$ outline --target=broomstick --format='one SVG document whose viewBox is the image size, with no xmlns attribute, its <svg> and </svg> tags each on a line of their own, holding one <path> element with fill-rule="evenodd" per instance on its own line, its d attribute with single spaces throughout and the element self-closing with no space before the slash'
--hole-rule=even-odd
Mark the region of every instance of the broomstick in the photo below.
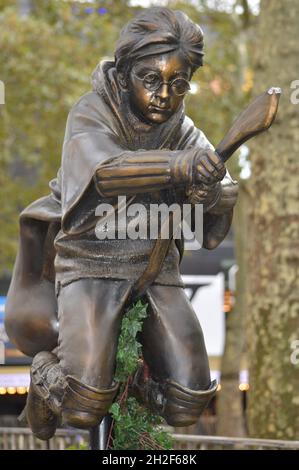
<svg viewBox="0 0 299 470">
<path fill-rule="evenodd" d="M 226 135 L 216 148 L 216 152 L 225 163 L 235 151 L 245 142 L 252 137 L 270 128 L 270 127 L 274 121 L 278 108 L 279 99 L 281 94 L 281 88 L 273 87 L 268 90 L 259 96 L 239 115 Z"/>
</svg>

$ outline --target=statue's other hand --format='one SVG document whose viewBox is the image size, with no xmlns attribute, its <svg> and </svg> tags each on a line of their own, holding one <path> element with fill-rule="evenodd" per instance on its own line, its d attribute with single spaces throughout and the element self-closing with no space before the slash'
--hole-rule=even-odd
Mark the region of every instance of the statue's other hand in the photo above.
<svg viewBox="0 0 299 470">
<path fill-rule="evenodd" d="M 221 183 L 221 196 L 218 201 L 216 205 L 212 208 L 210 212 L 216 214 L 221 214 L 230 211 L 235 205 L 237 201 L 238 195 L 239 185 L 237 181 L 231 179 L 231 178 L 228 174 Z"/>
<path fill-rule="evenodd" d="M 192 204 L 202 204 L 206 207 L 208 207 L 219 199 L 220 195 L 221 188 L 221 184 L 218 182 L 212 185 L 210 183 L 209 185 L 202 183 L 198 185 L 194 185 L 188 188 L 187 189 L 186 193 L 188 197 L 188 201 Z"/>
</svg>

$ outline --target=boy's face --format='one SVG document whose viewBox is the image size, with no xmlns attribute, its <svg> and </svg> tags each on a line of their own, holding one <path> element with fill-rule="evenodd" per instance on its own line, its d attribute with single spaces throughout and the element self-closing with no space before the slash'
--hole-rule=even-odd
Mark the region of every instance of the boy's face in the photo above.
<svg viewBox="0 0 299 470">
<path fill-rule="evenodd" d="M 166 122 L 177 110 L 181 104 L 185 95 L 189 90 L 189 81 L 191 77 L 191 68 L 185 60 L 182 54 L 178 51 L 172 52 L 157 56 L 150 56 L 140 60 L 134 65 L 130 73 L 128 88 L 132 108 L 145 122 L 160 124 Z"/>
</svg>

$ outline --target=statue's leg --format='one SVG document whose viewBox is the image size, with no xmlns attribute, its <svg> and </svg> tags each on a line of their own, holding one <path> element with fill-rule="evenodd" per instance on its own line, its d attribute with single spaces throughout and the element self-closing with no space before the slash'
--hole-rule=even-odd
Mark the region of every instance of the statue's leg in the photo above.
<svg viewBox="0 0 299 470">
<path fill-rule="evenodd" d="M 130 293 L 131 287 L 127 281 L 118 281 L 91 279 L 84 279 L 72 283 L 64 287 L 60 291 L 58 299 L 59 335 L 57 357 L 52 353 L 41 352 L 34 358 L 31 374 L 31 389 L 28 398 L 27 417 L 34 434 L 43 439 L 51 437 L 54 433 L 56 423 L 53 416 L 61 416 L 65 423 L 74 427 L 87 428 L 98 425 L 107 412 L 117 392 L 117 385 L 113 381 L 117 343 L 124 306 Z M 35 413 L 37 404 L 40 413 Z"/>
<path fill-rule="evenodd" d="M 67 380 L 67 384 L 62 405 L 62 415 L 64 422 L 75 427 L 83 428 L 97 425 L 106 414 L 116 395 L 118 386 L 114 381 L 115 361 L 122 316 L 125 304 L 131 291 L 131 285 L 125 281 L 102 280 L 96 279 L 83 279 L 62 288 L 58 297 L 59 313 L 59 340 L 58 355 L 61 369 Z"/>
<path fill-rule="evenodd" d="M 208 359 L 201 327 L 194 311 L 182 288 L 163 286 L 153 286 L 146 292 L 149 303 L 149 311 L 148 316 L 145 320 L 142 333 L 143 354 L 145 360 L 149 367 L 151 378 L 146 388 L 151 389 L 148 397 L 154 408 L 162 414 L 170 425 L 177 426 L 185 426 L 195 423 L 202 412 L 216 391 L 216 383 L 211 383 Z"/>
<path fill-rule="evenodd" d="M 52 351 L 57 345 L 58 333 L 57 310 L 57 302 L 55 291 L 53 262 L 55 255 L 53 243 L 61 223 L 30 219 L 25 217 L 20 219 L 20 243 L 12 278 L 7 296 L 5 308 L 5 326 L 7 334 L 16 347 L 26 355 L 33 357 L 41 351 Z M 38 207 L 45 209 L 46 205 L 42 204 Z M 50 197 L 48 202 L 52 202 Z"/>
</svg>

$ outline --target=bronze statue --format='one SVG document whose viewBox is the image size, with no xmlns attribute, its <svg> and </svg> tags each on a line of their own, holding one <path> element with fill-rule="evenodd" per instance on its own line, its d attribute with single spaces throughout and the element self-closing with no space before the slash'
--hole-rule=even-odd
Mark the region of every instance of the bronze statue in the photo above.
<svg viewBox="0 0 299 470">
<path fill-rule="evenodd" d="M 117 207 L 119 194 L 127 196 L 127 203 L 140 202 L 147 208 L 152 202 L 204 204 L 204 248 L 213 249 L 224 239 L 230 227 L 237 196 L 237 183 L 231 179 L 223 163 L 242 142 L 261 130 L 257 128 L 246 134 L 245 128 L 232 133 L 216 152 L 205 136 L 184 113 L 183 99 L 189 90 L 191 77 L 203 61 L 203 32 L 184 13 L 163 8 L 151 8 L 137 15 L 122 31 L 115 50 L 115 60 L 101 62 L 92 75 L 93 91 L 86 94 L 74 105 L 68 117 L 60 169 L 56 178 L 50 182 L 51 194 L 36 201 L 24 210 L 20 217 L 20 247 L 8 296 L 6 312 L 6 328 L 11 339 L 22 352 L 33 357 L 30 388 L 26 406 L 26 416 L 33 433 L 41 439 L 50 439 L 61 419 L 70 426 L 85 428 L 99 424 L 115 398 L 119 386 L 114 381 L 115 357 L 122 316 L 133 299 L 144 298 L 149 306 L 142 334 L 143 355 L 151 376 L 146 381 L 141 371 L 137 371 L 134 381 L 135 392 L 144 403 L 163 416 L 170 425 L 183 426 L 194 423 L 215 393 L 217 385 L 211 382 L 207 355 L 201 328 L 191 305 L 184 292 L 179 270 L 179 265 L 183 250 L 182 241 L 173 239 L 109 239 L 99 240 L 95 233 L 97 205 L 107 202 Z"/>
</svg>

